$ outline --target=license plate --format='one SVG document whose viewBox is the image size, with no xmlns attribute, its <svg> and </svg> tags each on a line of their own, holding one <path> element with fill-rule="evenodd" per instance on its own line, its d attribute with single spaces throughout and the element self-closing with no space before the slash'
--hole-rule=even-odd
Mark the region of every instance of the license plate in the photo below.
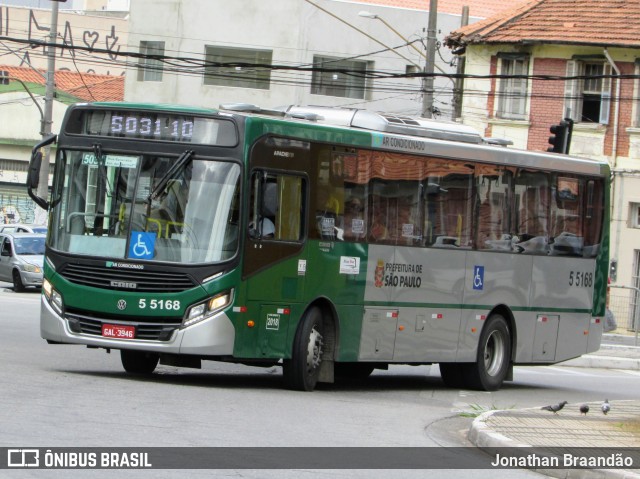
<svg viewBox="0 0 640 479">
<path fill-rule="evenodd" d="M 102 326 L 102 336 L 105 337 L 123 339 L 134 339 L 135 335 L 135 326 L 118 325 L 104 324 Z"/>
</svg>

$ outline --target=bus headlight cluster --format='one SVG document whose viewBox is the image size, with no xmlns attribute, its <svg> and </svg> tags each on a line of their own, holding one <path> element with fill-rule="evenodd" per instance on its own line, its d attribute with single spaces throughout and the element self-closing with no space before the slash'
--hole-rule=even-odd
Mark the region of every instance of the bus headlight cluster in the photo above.
<svg viewBox="0 0 640 479">
<path fill-rule="evenodd" d="M 63 309 L 63 301 L 62 297 L 59 292 L 53 288 L 52 284 L 48 280 L 44 279 L 42 289 L 44 295 L 53 308 L 57 312 L 62 315 Z"/>
<path fill-rule="evenodd" d="M 182 328 L 190 326 L 206 319 L 212 316 L 227 306 L 232 302 L 233 290 L 229 290 L 212 297 L 203 302 L 191 306 L 187 311 L 186 316 L 182 323 Z"/>
</svg>

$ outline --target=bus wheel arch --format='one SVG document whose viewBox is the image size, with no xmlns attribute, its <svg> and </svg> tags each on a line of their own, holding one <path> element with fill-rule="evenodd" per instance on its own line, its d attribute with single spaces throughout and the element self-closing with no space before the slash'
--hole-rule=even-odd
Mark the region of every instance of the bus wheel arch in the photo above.
<svg viewBox="0 0 640 479">
<path fill-rule="evenodd" d="M 510 379 L 512 369 L 515 334 L 513 318 L 508 308 L 500 306 L 493 309 L 487 318 L 480 333 L 475 362 L 467 365 L 464 372 L 466 386 L 479 390 L 492 391 L 498 390 L 504 381 Z"/>
<path fill-rule="evenodd" d="M 337 333 L 335 308 L 327 299 L 320 298 L 309 305 L 301 317 L 293 339 L 290 359 L 283 360 L 283 372 L 285 384 L 290 389 L 305 391 L 312 391 L 318 382 L 333 382 L 333 361 L 335 357 Z"/>
</svg>

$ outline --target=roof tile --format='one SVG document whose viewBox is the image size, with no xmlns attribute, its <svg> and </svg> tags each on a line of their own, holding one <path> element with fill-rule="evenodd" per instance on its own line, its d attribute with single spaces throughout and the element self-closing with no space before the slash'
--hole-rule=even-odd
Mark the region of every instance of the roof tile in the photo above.
<svg viewBox="0 0 640 479">
<path fill-rule="evenodd" d="M 464 6 L 469 6 L 469 16 L 479 18 L 486 18 L 511 7 L 511 5 L 515 5 L 524 3 L 528 0 L 511 0 L 509 3 L 504 0 L 439 0 L 437 8 L 439 13 L 444 13 L 457 15 L 461 15 Z M 361 3 L 427 11 L 430 9 L 430 0 L 351 0 L 358 3 Z"/>
<path fill-rule="evenodd" d="M 124 99 L 124 76 L 117 76 L 80 73 L 59 70 L 55 72 L 54 80 L 56 89 L 69 94 L 83 101 L 120 101 Z M 35 70 L 29 67 L 0 66 L 0 71 L 4 71 L 8 72 L 9 76 L 17 78 L 25 82 L 45 85 L 46 81 L 46 70 Z"/>
<path fill-rule="evenodd" d="M 475 43 L 554 43 L 628 47 L 640 48 L 640 0 L 533 0 L 528 3 L 452 32 L 444 41 L 449 47 Z"/>
</svg>

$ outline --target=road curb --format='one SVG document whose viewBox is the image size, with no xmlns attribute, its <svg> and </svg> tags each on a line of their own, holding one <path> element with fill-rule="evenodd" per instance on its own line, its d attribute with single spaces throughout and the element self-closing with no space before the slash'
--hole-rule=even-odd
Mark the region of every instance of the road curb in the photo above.
<svg viewBox="0 0 640 479">
<path fill-rule="evenodd" d="M 508 447 L 530 447 L 526 444 L 520 443 L 509 438 L 491 429 L 486 423 L 489 417 L 499 411 L 488 411 L 475 418 L 468 433 L 468 438 L 476 447 L 483 448 Z"/>
<path fill-rule="evenodd" d="M 640 359 L 619 357 L 615 356 L 593 355 L 586 355 L 557 364 L 563 366 L 593 368 L 618 369 L 633 370 L 640 371 Z"/>
</svg>

